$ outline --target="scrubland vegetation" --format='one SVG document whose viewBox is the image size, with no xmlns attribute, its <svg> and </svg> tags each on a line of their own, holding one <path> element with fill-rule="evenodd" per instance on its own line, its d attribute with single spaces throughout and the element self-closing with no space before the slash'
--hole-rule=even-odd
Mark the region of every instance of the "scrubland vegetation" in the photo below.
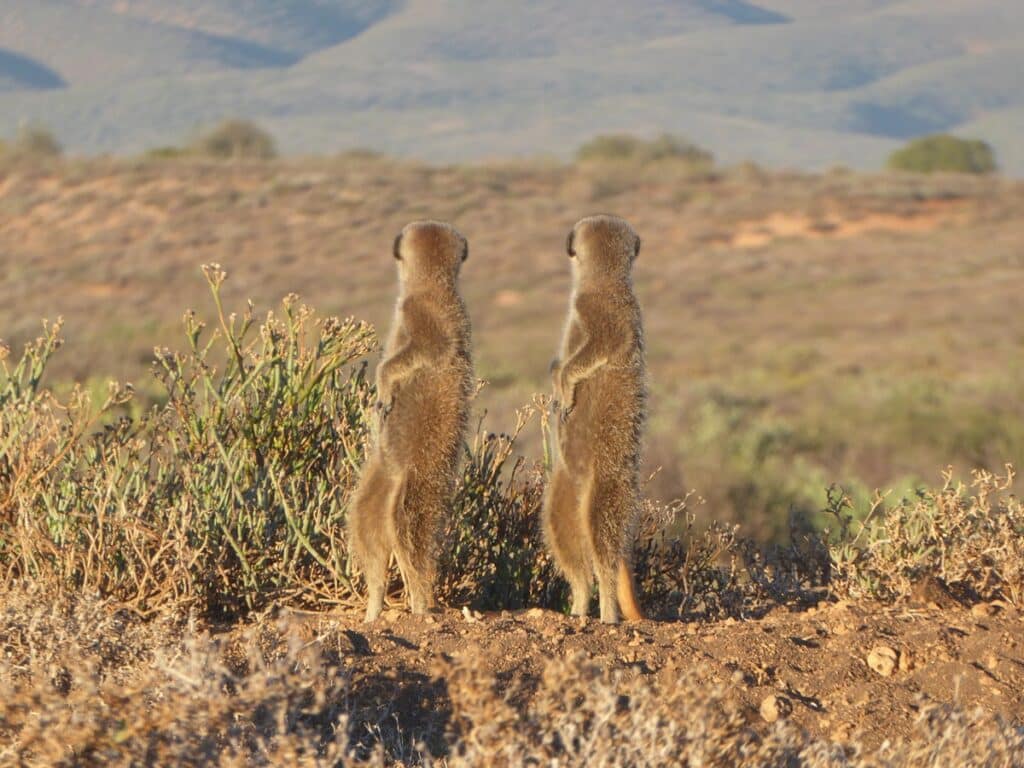
<svg viewBox="0 0 1024 768">
<path fill-rule="evenodd" d="M 435 752 L 451 765 L 557 759 L 561 764 L 656 765 L 679 764 L 858 765 L 853 748 L 816 741 L 786 725 L 760 735 L 722 691 L 706 691 L 685 673 L 666 683 L 608 670 L 582 657 L 556 662 L 517 696 L 468 663 L 438 662 L 450 713 L 432 733 L 427 708 L 421 712 L 424 743 L 409 744 L 377 722 L 373 749 L 362 746 L 365 713 L 351 707 L 346 670 L 322 642 L 257 641 L 243 652 L 210 639 L 206 627 L 259 624 L 269 609 L 346 607 L 359 602 L 342 532 L 346 502 L 366 444 L 373 398 L 365 367 L 375 336 L 365 323 L 320 317 L 292 296 L 261 319 L 250 305 L 236 313 L 221 303 L 224 272 L 216 265 L 205 268 L 217 312 L 206 321 L 187 311 L 180 348 L 155 350 L 154 372 L 163 401 L 134 420 L 117 414 L 134 393 L 114 385 L 100 404 L 78 387 L 61 399 L 43 384 L 50 357 L 63 354 L 60 325 L 52 325 L 19 356 L 4 350 L 0 377 L 0 558 L 4 564 L 3 672 L 0 722 L 9 742 L 1 756 L 9 762 L 295 764 L 332 765 L 344 758 L 430 762 Z M 699 531 L 683 502 L 647 504 L 638 549 L 638 578 L 649 612 L 661 619 L 747 617 L 773 604 L 812 605 L 828 595 L 893 602 L 930 579 L 967 604 L 990 600 L 1019 605 L 1024 595 L 1024 507 L 1007 493 L 1013 477 L 978 472 L 969 487 L 953 481 L 911 500 L 859 509 L 833 487 L 825 527 L 795 528 L 789 545 L 763 548 L 721 525 Z M 508 436 L 480 430 L 470 442 L 445 543 L 440 594 L 443 603 L 491 612 L 535 606 L 564 611 L 566 594 L 539 545 L 538 516 L 545 466 L 514 455 L 520 433 L 546 424 L 546 400 L 539 396 Z M 881 765 L 941 765 L 955 752 L 1020 759 L 1024 733 L 990 717 L 931 708 L 923 709 L 915 740 L 880 754 Z"/>
<path fill-rule="evenodd" d="M 717 169 L 708 154 L 677 139 L 605 138 L 580 149 L 579 163 L 433 168 L 362 153 L 308 162 L 200 159 L 13 161 L 0 165 L 0 336 L 0 627 L 0 764 L 111 764 L 770 765 L 786 766 L 1016 764 L 1024 760 L 1020 611 L 1024 593 L 1024 509 L 1013 491 L 1013 466 L 1024 461 L 1022 337 L 1012 322 L 1024 196 L 1017 182 L 950 176 L 794 175 L 748 166 Z M 453 218 L 472 242 L 465 278 L 483 384 L 444 545 L 438 596 L 446 611 L 424 620 L 392 614 L 376 629 L 358 624 L 360 582 L 349 564 L 342 522 L 370 429 L 376 334 L 393 298 L 389 237 L 410 217 Z M 548 465 L 546 371 L 569 287 L 558 234 L 591 209 L 616 210 L 632 219 L 646 240 L 636 276 L 646 319 L 652 395 L 645 508 L 636 553 L 638 582 L 651 623 L 615 630 L 562 618 L 567 592 L 541 547 L 537 517 Z M 873 642 L 891 645 L 900 668 L 884 678 L 861 661 Z M 818 678 L 850 698 L 810 688 Z"/>
</svg>

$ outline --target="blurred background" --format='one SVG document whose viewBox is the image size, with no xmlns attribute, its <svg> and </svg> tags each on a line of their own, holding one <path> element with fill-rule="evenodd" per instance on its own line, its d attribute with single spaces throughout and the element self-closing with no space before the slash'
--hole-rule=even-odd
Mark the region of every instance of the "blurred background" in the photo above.
<svg viewBox="0 0 1024 768">
<path fill-rule="evenodd" d="M 666 499 L 695 490 L 702 518 L 736 522 L 763 541 L 782 536 L 792 512 L 814 513 L 834 481 L 864 501 L 878 488 L 900 498 L 952 465 L 957 473 L 1024 463 L 1024 184 L 1024 4 L 999 0 L 668 0 L 516 3 L 366 0 L 3 0 L 0 10 L 0 338 L 15 349 L 38 333 L 40 318 L 64 315 L 67 344 L 48 375 L 58 389 L 79 380 L 101 393 L 111 377 L 135 383 L 137 409 L 159 397 L 148 370 L 154 345 L 185 346 L 180 315 L 191 306 L 208 318 L 213 310 L 198 265 L 217 260 L 228 270 L 227 309 L 241 311 L 249 297 L 263 313 L 293 290 L 318 311 L 387 323 L 394 300 L 393 235 L 410 219 L 428 216 L 452 220 L 471 240 L 463 284 L 474 322 L 478 374 L 488 381 L 477 403 L 492 431 L 511 430 L 516 409 L 547 388 L 546 371 L 558 341 L 570 287 L 564 235 L 579 216 L 603 210 L 629 217 L 645 239 L 635 278 L 647 325 L 651 399 L 646 452 L 650 494 Z M 537 425 L 524 436 L 523 451 L 540 456 Z"/>
</svg>

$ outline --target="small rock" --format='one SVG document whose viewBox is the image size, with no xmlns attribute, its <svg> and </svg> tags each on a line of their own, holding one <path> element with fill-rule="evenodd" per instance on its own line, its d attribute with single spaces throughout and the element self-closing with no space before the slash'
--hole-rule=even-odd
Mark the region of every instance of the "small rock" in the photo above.
<svg viewBox="0 0 1024 768">
<path fill-rule="evenodd" d="M 744 683 L 746 678 L 745 674 L 742 670 L 738 669 L 734 671 L 731 677 L 731 682 L 736 685 L 740 685 Z"/>
<path fill-rule="evenodd" d="M 857 620 L 848 613 L 845 613 L 831 624 L 829 628 L 832 635 L 841 636 L 849 634 L 857 629 L 858 625 Z"/>
<path fill-rule="evenodd" d="M 770 694 L 762 700 L 759 710 L 762 717 L 767 723 L 774 723 L 779 719 L 787 716 L 792 710 L 792 705 L 786 697 Z"/>
<path fill-rule="evenodd" d="M 831 729 L 830 734 L 831 738 L 834 742 L 842 744 L 850 738 L 853 727 L 851 724 L 844 722 L 839 722 Z"/>
<path fill-rule="evenodd" d="M 867 656 L 867 662 L 869 667 L 881 676 L 886 677 L 891 676 L 896 668 L 899 661 L 899 655 L 897 651 L 887 646 L 880 645 L 872 649 Z"/>
<path fill-rule="evenodd" d="M 971 607 L 971 614 L 977 618 L 983 618 L 990 617 L 996 614 L 998 610 L 996 606 L 990 603 L 977 603 Z"/>
<path fill-rule="evenodd" d="M 904 650 L 899 653 L 898 666 L 899 671 L 904 672 L 910 671 L 915 667 L 913 658 L 909 651 Z"/>
<path fill-rule="evenodd" d="M 538 619 L 543 618 L 545 613 L 543 609 L 535 607 L 530 609 L 526 612 L 526 616 L 531 619 Z"/>
<path fill-rule="evenodd" d="M 437 619 L 431 615 L 427 615 L 424 620 L 426 624 L 433 625 L 437 624 Z"/>
<path fill-rule="evenodd" d="M 464 606 L 462 608 L 462 613 L 465 620 L 469 623 L 474 623 L 479 620 L 473 614 L 468 607 Z"/>
</svg>

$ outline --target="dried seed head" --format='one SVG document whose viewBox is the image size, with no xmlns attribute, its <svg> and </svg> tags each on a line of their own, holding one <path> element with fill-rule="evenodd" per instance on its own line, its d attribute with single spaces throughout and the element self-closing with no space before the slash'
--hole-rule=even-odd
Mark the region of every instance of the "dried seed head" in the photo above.
<svg viewBox="0 0 1024 768">
<path fill-rule="evenodd" d="M 215 263 L 205 264 L 201 266 L 204 275 L 211 285 L 215 288 L 219 288 L 227 277 L 227 273 L 223 269 L 220 264 Z"/>
</svg>

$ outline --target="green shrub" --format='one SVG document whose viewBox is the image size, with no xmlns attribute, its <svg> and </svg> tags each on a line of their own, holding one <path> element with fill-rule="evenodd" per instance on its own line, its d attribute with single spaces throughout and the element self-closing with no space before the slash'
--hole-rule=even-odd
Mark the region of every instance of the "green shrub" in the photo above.
<svg viewBox="0 0 1024 768">
<path fill-rule="evenodd" d="M 63 152 L 62 146 L 50 130 L 38 124 L 27 124 L 22 127 L 8 149 L 8 153 L 16 158 L 37 159 L 56 158 L 61 156 Z"/>
<path fill-rule="evenodd" d="M 229 119 L 207 132 L 199 136 L 193 143 L 191 148 L 194 153 L 212 158 L 227 159 L 271 159 L 277 155 L 274 139 L 270 134 L 251 121 L 238 119 Z"/>
<path fill-rule="evenodd" d="M 709 168 L 713 165 L 714 159 L 711 153 L 683 139 L 666 134 L 649 140 L 626 134 L 610 134 L 597 136 L 581 146 L 576 153 L 576 160 L 580 162 L 601 161 L 622 161 L 640 164 L 646 164 L 668 160 L 682 161 L 699 168 Z"/>
<path fill-rule="evenodd" d="M 951 469 L 946 471 L 941 489 L 919 491 L 915 498 L 904 499 L 887 509 L 879 496 L 865 514 L 851 514 L 852 505 L 844 493 L 835 487 L 830 491 L 827 512 L 838 523 L 828 547 L 833 566 L 832 589 L 841 594 L 887 600 L 909 597 L 924 582 L 935 580 L 964 601 L 1003 599 L 1018 605 L 1024 604 L 1024 504 L 1009 491 L 1015 475 L 1011 466 L 1003 476 L 976 469 L 970 485 L 954 481 Z"/>
<path fill-rule="evenodd" d="M 159 146 L 146 151 L 144 157 L 152 159 L 175 159 L 185 156 L 189 153 L 183 148 L 175 146 Z"/>
<path fill-rule="evenodd" d="M 887 163 L 888 169 L 921 173 L 947 172 L 955 173 L 988 174 L 998 169 L 992 148 L 985 141 L 964 139 L 944 134 L 939 134 L 916 139 L 890 155 Z"/>
<path fill-rule="evenodd" d="M 113 596 L 147 613 L 175 606 L 194 606 L 207 613 L 232 614 L 262 605 L 274 594 L 299 602 L 342 600 L 353 593 L 343 536 L 338 535 L 367 429 L 366 415 L 372 392 L 359 361 L 373 347 L 372 331 L 365 323 L 314 318 L 311 310 L 288 297 L 280 317 L 270 312 L 257 330 L 251 306 L 240 317 L 223 313 L 218 292 L 225 275 L 215 266 L 206 269 L 218 311 L 217 330 L 210 334 L 193 313 L 185 313 L 186 353 L 157 349 L 156 375 L 165 392 L 165 404 L 136 421 L 125 418 L 103 425 L 106 415 L 132 397 L 132 392 L 115 387 L 97 415 L 80 387 L 62 404 L 40 384 L 48 361 L 60 345 L 59 324 L 51 325 L 15 366 L 0 365 L 0 554 L 9 576 Z"/>
</svg>

